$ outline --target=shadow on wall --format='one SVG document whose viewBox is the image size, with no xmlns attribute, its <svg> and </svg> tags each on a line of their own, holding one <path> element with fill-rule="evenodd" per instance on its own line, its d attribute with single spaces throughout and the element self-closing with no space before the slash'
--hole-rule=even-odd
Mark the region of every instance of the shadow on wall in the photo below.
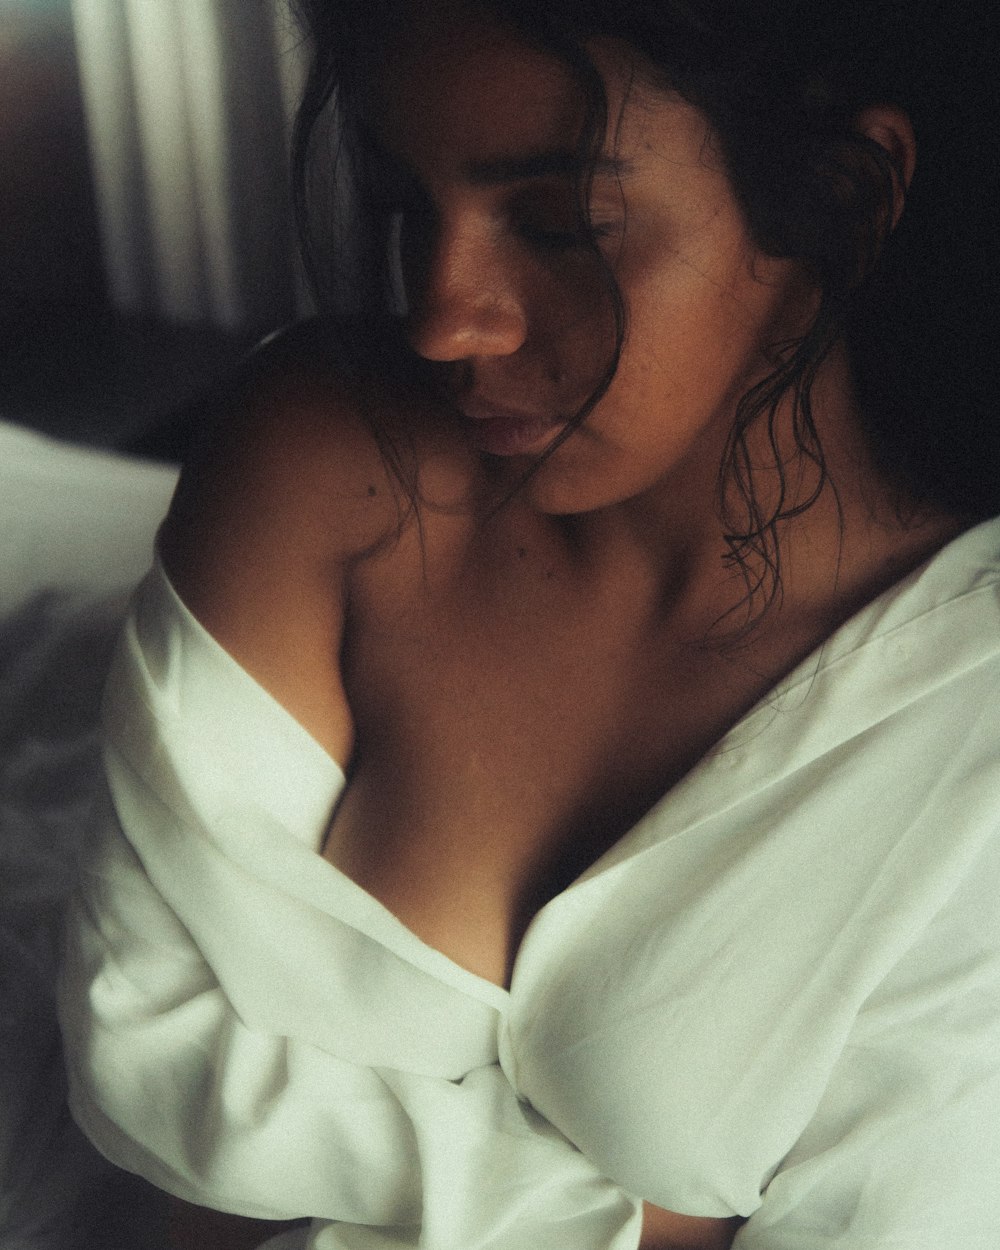
<svg viewBox="0 0 1000 1250">
<path fill-rule="evenodd" d="M 104 288 L 96 207 L 90 178 L 85 120 L 83 113 L 69 0 L 4 0 L 0 8 L 0 212 L 0 295 L 6 304 L 19 300 L 89 300 Z"/>
<path fill-rule="evenodd" d="M 287 137 L 303 69 L 303 52 L 282 0 L 0 0 L 0 314 L 0 416 L 67 438 L 174 457 L 184 453 L 185 437 L 171 415 L 233 365 L 254 339 L 309 310 L 298 276 L 287 187 Z"/>
</svg>

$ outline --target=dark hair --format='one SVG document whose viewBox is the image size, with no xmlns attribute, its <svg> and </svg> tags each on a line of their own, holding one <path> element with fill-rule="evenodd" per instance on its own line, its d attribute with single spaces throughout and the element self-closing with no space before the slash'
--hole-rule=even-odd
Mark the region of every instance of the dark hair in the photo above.
<svg viewBox="0 0 1000 1250">
<path fill-rule="evenodd" d="M 827 477 L 809 400 L 815 375 L 834 343 L 844 340 L 852 363 L 862 417 L 877 465 L 898 488 L 900 509 L 934 506 L 971 522 L 1000 512 L 1000 423 L 996 411 L 998 232 L 998 22 L 986 0 L 868 0 L 859 6 L 826 0 L 467 0 L 570 67 L 588 105 L 590 151 L 602 141 L 607 102 L 584 46 L 591 38 L 614 38 L 635 49 L 638 69 L 700 108 L 716 131 L 734 190 L 757 245 L 768 254 L 801 260 L 815 278 L 821 298 L 812 326 L 798 342 L 775 345 L 774 373 L 741 399 L 719 483 L 733 523 L 730 548 L 754 592 L 770 597 L 778 587 L 776 525 L 813 501 L 779 502 L 765 514 L 755 496 L 745 434 L 752 423 L 767 421 L 772 434 L 778 402 L 793 391 L 795 435 L 801 453 L 817 466 L 817 496 Z M 365 168 L 354 126 L 356 105 L 384 35 L 427 0 L 295 0 L 316 52 L 295 134 L 297 204 L 315 283 L 343 298 L 348 275 L 352 304 L 385 330 L 369 340 L 406 352 L 384 311 L 383 242 L 363 231 Z M 352 263 L 333 272 L 308 227 L 316 121 L 334 98 L 339 113 L 336 142 L 361 193 L 350 232 Z M 897 171 L 886 150 L 854 129 L 859 112 L 875 104 L 896 104 L 908 113 L 917 132 L 918 164 L 901 223 L 887 238 Z M 626 328 L 619 316 L 617 351 Z"/>
</svg>

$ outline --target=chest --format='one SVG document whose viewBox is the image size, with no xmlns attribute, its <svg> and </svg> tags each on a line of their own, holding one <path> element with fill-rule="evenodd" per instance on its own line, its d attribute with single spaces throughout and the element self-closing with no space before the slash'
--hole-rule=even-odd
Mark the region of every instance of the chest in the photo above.
<svg viewBox="0 0 1000 1250">
<path fill-rule="evenodd" d="M 693 765 L 771 682 L 747 668 L 721 661 L 716 651 L 681 643 L 654 629 L 639 599 L 566 577 L 543 561 L 532 567 L 527 553 L 504 578 L 454 576 L 378 579 L 358 596 L 344 651 L 343 676 L 355 726 L 355 748 L 347 789 L 329 833 L 325 854 L 431 945 L 490 980 L 506 982 L 521 935 L 535 912 L 610 848 L 663 793 Z"/>
</svg>

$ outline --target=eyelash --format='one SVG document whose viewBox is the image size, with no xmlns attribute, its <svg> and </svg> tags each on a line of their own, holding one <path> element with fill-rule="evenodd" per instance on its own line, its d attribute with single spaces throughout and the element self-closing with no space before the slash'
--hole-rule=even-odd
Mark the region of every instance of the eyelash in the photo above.
<svg viewBox="0 0 1000 1250">
<path fill-rule="evenodd" d="M 407 229 L 407 222 L 421 223 L 432 230 L 433 213 L 426 203 L 400 197 L 381 205 L 384 225 L 387 295 L 390 307 L 396 316 L 406 316 L 409 310 L 406 267 L 404 259 L 404 233 Z M 551 256 L 568 254 L 620 234 L 623 227 L 618 222 L 592 222 L 587 230 L 548 227 L 534 223 L 526 213 L 519 222 L 516 211 L 512 216 L 514 229 L 524 242 L 540 254 Z"/>
<path fill-rule="evenodd" d="M 615 234 L 618 228 L 612 223 L 591 223 L 588 231 L 578 230 L 549 229 L 524 223 L 519 228 L 519 233 L 529 243 L 546 251 L 567 251 L 586 246 L 590 242 L 598 242 Z"/>
<path fill-rule="evenodd" d="M 434 209 L 417 184 L 396 167 L 379 162 L 375 181 L 376 203 L 382 217 L 389 279 L 394 303 L 399 301 L 399 293 L 403 288 L 403 235 L 408 234 L 413 239 L 419 239 L 419 231 L 433 231 Z M 544 225 L 547 213 L 566 220 L 566 213 L 576 214 L 561 199 L 548 203 L 548 196 L 539 203 L 533 195 L 519 196 L 510 204 L 509 215 L 513 230 L 529 246 L 544 254 L 566 253 L 594 245 L 623 233 L 623 223 L 617 221 L 591 222 L 587 228 Z"/>
<path fill-rule="evenodd" d="M 518 221 L 515 214 L 513 225 L 514 230 L 525 242 L 546 252 L 569 251 L 612 236 L 620 231 L 620 226 L 614 222 L 592 223 L 587 231 L 553 226 L 549 227 L 527 220 Z M 429 224 L 429 214 L 426 206 L 402 202 L 385 205 L 383 212 L 387 246 L 398 252 L 402 233 L 408 221 Z"/>
</svg>

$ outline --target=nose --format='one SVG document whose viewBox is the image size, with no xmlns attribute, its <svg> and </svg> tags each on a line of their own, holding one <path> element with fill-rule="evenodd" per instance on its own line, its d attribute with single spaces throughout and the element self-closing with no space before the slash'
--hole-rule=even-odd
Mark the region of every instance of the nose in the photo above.
<svg viewBox="0 0 1000 1250">
<path fill-rule="evenodd" d="M 442 229 L 422 269 L 421 278 L 406 329 L 412 348 L 429 361 L 444 362 L 512 355 L 524 344 L 527 332 L 527 320 L 514 265 L 496 239 L 478 236 L 471 231 L 452 228 L 447 233 Z"/>
</svg>

